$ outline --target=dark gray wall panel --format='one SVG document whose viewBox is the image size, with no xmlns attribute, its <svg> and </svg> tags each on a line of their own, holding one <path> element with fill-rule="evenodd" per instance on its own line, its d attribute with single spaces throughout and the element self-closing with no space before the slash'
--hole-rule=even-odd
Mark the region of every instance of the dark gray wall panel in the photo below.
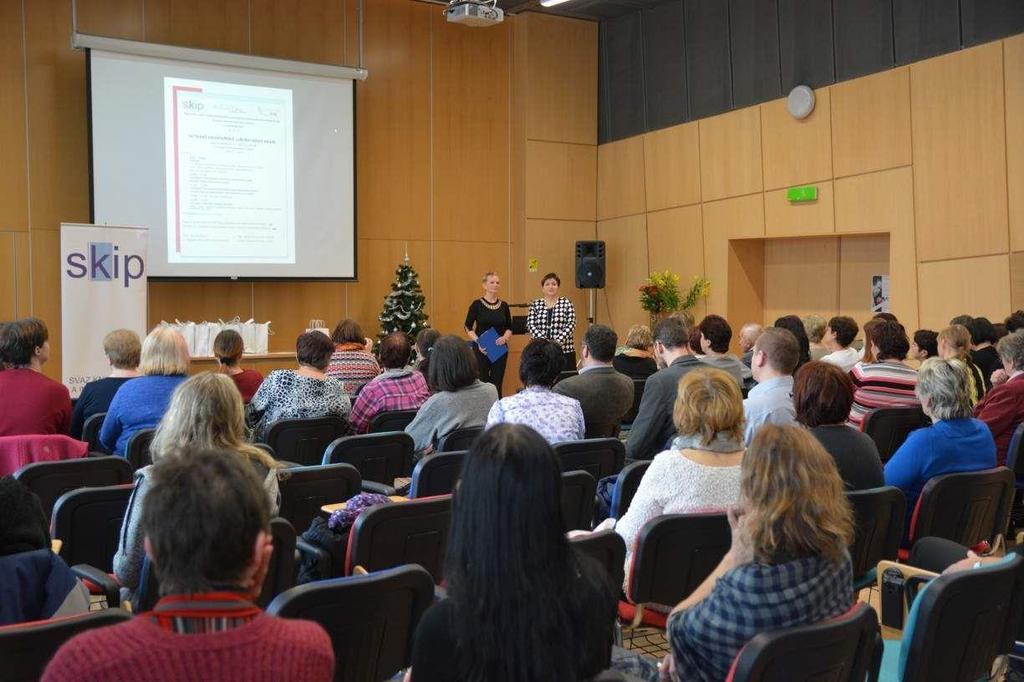
<svg viewBox="0 0 1024 682">
<path fill-rule="evenodd" d="M 733 106 L 738 108 L 777 98 L 782 95 L 780 71 L 777 12 L 777 0 L 729 0 L 730 40 L 732 67 Z"/>
<path fill-rule="evenodd" d="M 836 79 L 841 81 L 885 70 L 894 66 L 893 28 L 892 23 L 892 0 L 858 0 L 854 2 L 836 0 L 833 5 L 834 23 Z"/>
<path fill-rule="evenodd" d="M 649 131 L 678 124 L 687 120 L 687 89 L 682 0 L 672 0 L 642 13 L 644 44 L 644 73 L 646 104 L 646 126 Z"/>
<path fill-rule="evenodd" d="M 958 0 L 893 0 L 893 11 L 896 63 L 901 65 L 960 49 L 960 25 Z"/>
<path fill-rule="evenodd" d="M 692 118 L 701 118 L 732 109 L 732 92 L 729 38 L 729 18 L 728 3 L 718 0 L 684 0 L 684 19 L 689 113 Z"/>
<path fill-rule="evenodd" d="M 779 26 L 782 90 L 787 93 L 794 87 L 801 84 L 816 88 L 835 82 L 832 27 L 832 0 L 779 0 Z"/>
<path fill-rule="evenodd" d="M 962 41 L 965 46 L 972 46 L 991 41 L 1024 31 L 1024 0 L 961 0 L 961 15 Z"/>
<path fill-rule="evenodd" d="M 645 129 L 643 74 L 643 52 L 641 16 L 640 11 L 601 23 L 600 33 L 601 66 L 604 71 L 599 81 L 602 104 L 603 120 L 599 122 L 599 137 L 601 141 L 619 139 L 642 133 Z"/>
</svg>

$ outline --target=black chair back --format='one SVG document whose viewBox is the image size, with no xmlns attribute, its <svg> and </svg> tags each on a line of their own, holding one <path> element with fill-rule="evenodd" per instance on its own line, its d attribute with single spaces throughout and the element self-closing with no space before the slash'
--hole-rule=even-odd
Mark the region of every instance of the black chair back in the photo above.
<svg viewBox="0 0 1024 682">
<path fill-rule="evenodd" d="M 349 426 L 345 420 L 336 416 L 314 418 L 281 420 L 273 424 L 267 433 L 265 440 L 275 453 L 278 459 L 295 463 L 301 466 L 319 465 L 323 462 L 324 452 L 328 445 L 349 432 Z"/>
<path fill-rule="evenodd" d="M 126 446 L 125 457 L 134 472 L 152 463 L 150 448 L 152 442 L 155 434 L 155 429 L 142 429 L 137 431 L 130 436 Z"/>
<path fill-rule="evenodd" d="M 35 682 L 42 677 L 45 667 L 64 643 L 79 633 L 96 628 L 117 624 L 131 619 L 131 614 L 119 608 L 110 608 L 79 615 L 0 627 L 0 660 L 3 664 L 0 668 L 0 682 Z"/>
<path fill-rule="evenodd" d="M 630 504 L 638 489 L 643 476 L 650 465 L 650 461 L 637 461 L 625 466 L 617 476 L 613 490 L 610 517 L 617 519 L 622 518 L 628 510 Z"/>
<path fill-rule="evenodd" d="M 699 514 L 672 514 L 660 516 L 646 523 L 640 531 L 635 548 L 626 593 L 631 602 L 639 604 L 651 602 L 668 605 L 676 604 L 693 592 L 718 565 L 731 546 L 731 532 L 725 513 L 703 513 Z"/>
<path fill-rule="evenodd" d="M 1019 480 L 1024 478 L 1024 421 L 1014 429 L 1007 452 L 1006 466 L 1014 472 L 1015 477 Z"/>
<path fill-rule="evenodd" d="M 124 484 L 132 482 L 132 471 L 127 461 L 119 457 L 108 456 L 104 457 L 89 457 L 80 459 L 31 463 L 14 472 L 14 476 L 40 498 L 45 515 L 49 518 L 56 500 L 66 492 L 84 487 L 98 487 Z"/>
<path fill-rule="evenodd" d="M 418 564 L 427 570 L 438 584 L 441 580 L 451 517 L 451 495 L 373 506 L 360 514 L 350 532 L 346 574 L 350 574 L 356 565 L 370 572 L 407 564 Z"/>
<path fill-rule="evenodd" d="M 634 394 L 632 406 L 622 419 L 622 424 L 631 424 L 635 419 L 637 415 L 645 387 L 646 379 L 633 379 L 634 390 Z"/>
<path fill-rule="evenodd" d="M 881 660 L 882 644 L 877 616 L 868 604 L 857 603 L 847 614 L 818 623 L 758 634 L 738 654 L 733 667 L 732 682 L 861 682 L 867 679 L 877 679 Z"/>
<path fill-rule="evenodd" d="M 1024 558 L 1016 556 L 996 564 L 938 576 L 918 594 L 917 614 L 904 630 L 902 647 L 909 648 L 902 682 L 921 682 L 939 680 L 967 680 L 988 679 L 994 658 L 1009 652 L 1021 616 L 1024 581 Z"/>
<path fill-rule="evenodd" d="M 328 465 L 289 468 L 278 470 L 278 480 L 281 499 L 278 515 L 288 521 L 299 535 L 308 529 L 313 519 L 319 515 L 322 506 L 346 501 L 361 491 L 361 476 L 356 468 L 348 464 L 332 464 Z"/>
<path fill-rule="evenodd" d="M 93 414 L 85 420 L 82 431 L 81 440 L 87 442 L 89 447 L 89 452 L 98 452 L 110 454 L 108 450 L 100 443 L 99 434 L 103 423 L 106 416 L 106 412 Z"/>
<path fill-rule="evenodd" d="M 465 427 L 456 429 L 450 432 L 442 438 L 437 449 L 438 452 L 449 452 L 469 450 L 473 443 L 484 430 L 484 426 L 477 426 L 473 427 Z"/>
<path fill-rule="evenodd" d="M 364 481 L 373 481 L 390 486 L 394 484 L 394 479 L 408 475 L 415 447 L 413 439 L 409 434 L 400 431 L 350 436 L 339 438 L 331 442 L 323 453 L 322 460 L 323 464 L 345 463 L 354 466 L 359 472 Z"/>
<path fill-rule="evenodd" d="M 906 506 L 906 498 L 900 489 L 890 486 L 871 489 L 847 492 L 847 497 L 854 511 L 855 523 L 855 535 L 853 544 L 850 549 L 854 580 L 867 575 L 882 560 L 896 560 L 904 529 Z"/>
<path fill-rule="evenodd" d="M 971 548 L 983 541 L 992 541 L 1007 530 L 1014 491 L 1014 477 L 1012 472 L 1004 466 L 980 471 L 948 474 L 931 478 L 922 490 L 911 522 L 910 537 L 911 543 L 918 538 L 932 536 L 948 539 Z"/>
<path fill-rule="evenodd" d="M 919 406 L 899 407 L 877 408 L 868 412 L 863 419 L 862 431 L 873 439 L 877 447 L 882 463 L 886 462 L 903 443 L 911 432 L 917 429 L 931 425 L 931 419 L 927 417 Z"/>
<path fill-rule="evenodd" d="M 586 471 L 597 480 L 609 476 L 618 474 L 622 469 L 625 457 L 625 446 L 618 438 L 598 438 L 575 441 L 562 442 L 554 445 L 555 452 L 558 457 L 562 471 L 569 471 L 580 470 Z"/>
<path fill-rule="evenodd" d="M 442 452 L 424 456 L 416 465 L 412 474 L 412 480 L 409 494 L 409 498 L 420 498 L 451 494 L 459 477 L 464 459 L 468 453 L 464 450 L 454 452 Z"/>
<path fill-rule="evenodd" d="M 580 470 L 562 472 L 561 504 L 565 530 L 591 530 L 593 517 L 597 482 L 588 472 Z"/>
<path fill-rule="evenodd" d="M 418 410 L 396 410 L 392 411 L 386 411 L 377 413 L 370 421 L 368 433 L 378 433 L 394 431 L 404 431 L 405 427 L 415 418 Z"/>
<path fill-rule="evenodd" d="M 570 544 L 577 553 L 590 557 L 603 567 L 608 577 L 610 586 L 614 594 L 618 594 L 623 584 L 624 578 L 624 567 L 626 555 L 626 547 L 623 538 L 613 530 L 608 530 L 579 536 L 570 539 Z"/>
<path fill-rule="evenodd" d="M 51 535 L 62 541 L 61 556 L 69 566 L 83 563 L 88 564 L 108 573 L 112 571 L 112 561 L 117 549 L 121 527 L 134 486 L 133 483 L 113 486 L 82 488 L 65 493 L 55 502 L 51 518 Z"/>
<path fill-rule="evenodd" d="M 267 613 L 281 617 L 309 620 L 320 624 L 330 636 L 335 654 L 335 680 L 339 682 L 377 682 L 391 677 L 410 663 L 413 638 L 419 620 L 432 601 L 434 585 L 431 576 L 421 566 L 407 565 L 366 575 L 324 580 L 292 588 L 276 597 L 267 608 Z"/>
</svg>

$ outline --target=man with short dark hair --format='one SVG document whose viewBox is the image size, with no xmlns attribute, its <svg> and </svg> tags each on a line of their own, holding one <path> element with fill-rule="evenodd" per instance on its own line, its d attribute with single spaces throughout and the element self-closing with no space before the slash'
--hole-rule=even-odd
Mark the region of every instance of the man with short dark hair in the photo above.
<svg viewBox="0 0 1024 682">
<path fill-rule="evenodd" d="M 851 346 L 859 330 L 856 321 L 847 316 L 835 316 L 830 319 L 826 328 L 823 343 L 830 352 L 821 358 L 822 361 L 829 362 L 838 366 L 845 371 L 849 372 L 861 358 L 860 353 Z"/>
<path fill-rule="evenodd" d="M 705 317 L 698 326 L 699 332 L 699 341 L 703 355 L 701 362 L 729 373 L 736 381 L 738 386 L 742 387 L 744 382 L 744 372 L 747 368 L 743 364 L 738 357 L 728 352 L 732 337 L 732 329 L 726 319 L 718 315 L 711 314 Z"/>
<path fill-rule="evenodd" d="M 380 362 L 383 372 L 363 386 L 355 400 L 349 419 L 356 434 L 368 433 L 371 420 L 382 411 L 417 410 L 430 395 L 425 378 L 422 373 L 409 366 L 412 348 L 409 338 L 404 332 L 396 331 L 384 338 L 379 344 Z"/>
<path fill-rule="evenodd" d="M 587 329 L 582 341 L 582 362 L 578 375 L 563 380 L 553 387 L 557 393 L 574 398 L 580 402 L 584 417 L 586 438 L 614 437 L 618 434 L 621 421 L 632 406 L 634 394 L 633 380 L 613 368 L 612 363 L 617 345 L 617 335 L 611 328 L 604 325 L 594 324 Z"/>
<path fill-rule="evenodd" d="M 155 464 L 142 518 L 147 554 L 159 572 L 162 597 L 152 612 L 144 613 L 127 622 L 82 633 L 62 646 L 46 669 L 43 680 L 162 682 L 206 679 L 322 681 L 333 679 L 334 657 L 329 635 L 316 623 L 267 616 L 253 601 L 260 593 L 273 549 L 269 528 L 270 503 L 259 479 L 244 458 L 229 451 L 186 452 Z"/>
<path fill-rule="evenodd" d="M 676 431 L 672 418 L 672 414 L 680 379 L 689 371 L 704 366 L 691 352 L 688 344 L 691 328 L 686 318 L 681 315 L 673 315 L 658 323 L 654 331 L 654 353 L 660 369 L 646 380 L 644 392 L 626 443 L 627 460 L 649 460 L 668 446 Z"/>
<path fill-rule="evenodd" d="M 794 382 L 793 373 L 799 361 L 799 344 L 793 333 L 788 330 L 776 327 L 768 327 L 759 337 L 753 349 L 752 364 L 753 377 L 758 383 L 750 391 L 744 402 L 744 411 L 746 420 L 745 441 L 748 446 L 761 425 L 768 423 L 782 426 L 795 423 L 795 409 L 792 396 Z"/>
</svg>

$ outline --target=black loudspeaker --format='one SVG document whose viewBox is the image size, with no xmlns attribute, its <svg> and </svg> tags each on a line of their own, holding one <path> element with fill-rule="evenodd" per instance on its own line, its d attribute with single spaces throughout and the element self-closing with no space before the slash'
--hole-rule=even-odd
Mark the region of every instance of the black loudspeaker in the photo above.
<svg viewBox="0 0 1024 682">
<path fill-rule="evenodd" d="M 582 289 L 599 289 L 605 287 L 605 241 L 576 241 L 576 287 Z"/>
</svg>

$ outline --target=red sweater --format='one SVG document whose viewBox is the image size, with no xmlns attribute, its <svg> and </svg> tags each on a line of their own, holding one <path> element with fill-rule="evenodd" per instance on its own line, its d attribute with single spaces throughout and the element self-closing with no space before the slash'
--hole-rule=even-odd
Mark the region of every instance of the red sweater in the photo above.
<svg viewBox="0 0 1024 682">
<path fill-rule="evenodd" d="M 1006 463 L 1009 444 L 1015 429 L 1024 419 L 1024 375 L 1019 375 L 1004 383 L 992 388 L 974 408 L 974 416 L 983 421 L 989 426 L 997 446 L 997 463 L 1000 467 Z"/>
<path fill-rule="evenodd" d="M 334 657 L 330 638 L 319 625 L 307 621 L 283 619 L 262 614 L 252 621 L 233 630 L 203 634 L 179 634 L 162 629 L 144 615 L 121 624 L 92 630 L 80 634 L 63 645 L 46 668 L 42 682 L 73 680 L 80 682 L 180 682 L 198 680 L 270 682 L 280 680 L 300 682 L 329 682 L 333 677 Z"/>
<path fill-rule="evenodd" d="M 68 389 L 63 385 L 32 369 L 18 368 L 0 371 L 0 436 L 62 434 L 67 434 L 70 427 L 72 408 Z"/>
<path fill-rule="evenodd" d="M 263 380 L 262 374 L 255 370 L 249 369 L 245 369 L 241 373 L 234 375 L 229 375 L 238 388 L 242 396 L 243 403 L 248 404 L 257 391 Z"/>
</svg>

